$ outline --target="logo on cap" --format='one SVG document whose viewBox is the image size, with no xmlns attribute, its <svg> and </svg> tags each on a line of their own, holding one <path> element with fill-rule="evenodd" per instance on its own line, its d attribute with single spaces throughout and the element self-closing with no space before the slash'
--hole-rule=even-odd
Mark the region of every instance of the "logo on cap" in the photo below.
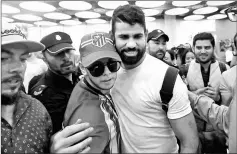
<svg viewBox="0 0 237 154">
<path fill-rule="evenodd" d="M 61 36 L 57 35 L 56 36 L 56 40 L 61 40 Z"/>
<path fill-rule="evenodd" d="M 92 44 L 98 47 L 102 47 L 106 44 L 106 40 L 104 34 L 98 33 L 94 34 L 91 35 L 92 40 Z"/>
<path fill-rule="evenodd" d="M 157 32 L 160 33 L 162 31 L 158 29 Z"/>
<path fill-rule="evenodd" d="M 105 43 L 111 43 L 109 44 L 113 45 L 113 41 L 109 38 L 107 37 L 102 33 L 93 33 L 92 35 L 91 33 L 91 38 L 88 38 L 90 39 L 81 43 L 81 48 L 87 47 L 86 46 L 91 44 L 93 45 L 101 48 L 102 47 L 105 45 L 107 44 Z"/>
</svg>

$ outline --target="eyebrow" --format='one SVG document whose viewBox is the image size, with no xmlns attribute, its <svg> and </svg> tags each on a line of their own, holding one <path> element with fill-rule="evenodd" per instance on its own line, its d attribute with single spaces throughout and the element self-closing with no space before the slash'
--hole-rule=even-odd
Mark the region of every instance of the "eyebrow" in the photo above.
<svg viewBox="0 0 237 154">
<path fill-rule="evenodd" d="M 1 53 L 5 53 L 8 54 L 13 55 L 13 52 L 11 52 L 8 50 L 2 48 L 1 51 Z M 20 56 L 25 55 L 26 55 L 30 53 L 30 52 L 27 51 L 25 52 Z"/>
</svg>

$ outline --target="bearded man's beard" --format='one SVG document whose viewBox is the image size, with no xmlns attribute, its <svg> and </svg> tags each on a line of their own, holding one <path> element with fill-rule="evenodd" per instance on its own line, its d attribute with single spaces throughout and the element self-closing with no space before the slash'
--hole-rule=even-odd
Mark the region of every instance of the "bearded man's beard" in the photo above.
<svg viewBox="0 0 237 154">
<path fill-rule="evenodd" d="M 10 96 L 10 95 L 1 94 L 1 105 L 12 105 L 19 99 L 20 95 L 20 90 L 15 94 Z"/>
<path fill-rule="evenodd" d="M 136 64 L 141 60 L 143 56 L 146 51 L 144 47 L 143 49 L 134 49 L 132 50 L 124 49 L 117 53 L 120 55 L 122 62 L 126 65 L 132 65 Z M 125 52 L 129 52 L 127 51 L 137 51 L 137 55 L 135 56 L 127 56 L 126 57 Z"/>
</svg>

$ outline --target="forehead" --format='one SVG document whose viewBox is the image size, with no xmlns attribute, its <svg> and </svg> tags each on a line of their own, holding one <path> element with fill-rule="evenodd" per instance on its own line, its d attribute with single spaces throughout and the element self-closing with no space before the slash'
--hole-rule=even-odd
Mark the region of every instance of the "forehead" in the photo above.
<svg viewBox="0 0 237 154">
<path fill-rule="evenodd" d="M 140 33 L 144 34 L 145 30 L 144 31 L 144 27 L 143 27 L 139 24 L 137 23 L 133 25 L 127 24 L 129 23 L 121 22 L 116 22 L 115 25 L 115 35 L 125 35 L 123 34 L 129 35 L 140 34 Z"/>
<path fill-rule="evenodd" d="M 212 46 L 212 45 L 210 40 L 197 40 L 195 46 Z"/>
<path fill-rule="evenodd" d="M 25 54 L 29 54 L 29 52 L 27 46 L 23 44 L 15 44 L 13 45 L 2 45 L 1 48 L 1 54 L 5 54 L 16 55 L 20 55 L 18 56 Z"/>
</svg>

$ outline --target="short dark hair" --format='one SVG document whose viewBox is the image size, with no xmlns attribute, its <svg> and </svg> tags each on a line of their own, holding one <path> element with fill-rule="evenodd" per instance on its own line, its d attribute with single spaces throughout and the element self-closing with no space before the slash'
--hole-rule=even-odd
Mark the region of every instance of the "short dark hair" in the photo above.
<svg viewBox="0 0 237 154">
<path fill-rule="evenodd" d="M 237 50 L 237 32 L 234 37 L 234 44 Z"/>
<path fill-rule="evenodd" d="M 212 34 L 207 32 L 201 32 L 203 33 L 199 33 L 194 36 L 193 41 L 193 48 L 195 45 L 197 40 L 210 40 L 211 43 L 214 49 L 215 45 L 215 40 Z"/>
<path fill-rule="evenodd" d="M 133 5 L 128 4 L 126 5 L 120 6 L 115 9 L 112 16 L 112 33 L 114 36 L 115 30 L 115 23 L 118 22 L 123 22 L 127 23 L 131 25 L 140 24 L 144 29 L 145 32 L 146 30 L 145 17 L 144 13 L 141 8 L 137 7 L 139 6 Z"/>
</svg>

